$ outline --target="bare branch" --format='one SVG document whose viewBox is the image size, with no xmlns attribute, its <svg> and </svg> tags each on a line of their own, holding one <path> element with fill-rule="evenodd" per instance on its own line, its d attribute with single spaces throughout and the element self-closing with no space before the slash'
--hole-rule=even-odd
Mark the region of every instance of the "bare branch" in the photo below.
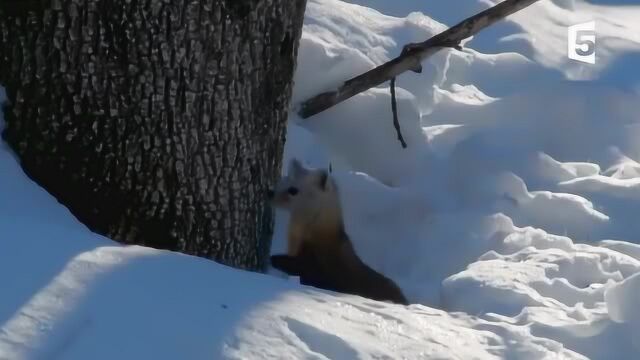
<svg viewBox="0 0 640 360">
<path fill-rule="evenodd" d="M 510 15 L 534 3 L 539 0 L 506 0 L 501 3 L 477 14 L 440 33 L 421 43 L 408 44 L 404 48 L 401 55 L 365 73 L 346 81 L 337 89 L 319 94 L 303 102 L 300 108 L 299 115 L 305 119 L 323 111 L 360 93 L 391 79 L 408 70 L 421 72 L 421 61 L 445 47 L 451 47 L 458 48 L 461 41 L 477 33 L 481 30 Z"/>
<path fill-rule="evenodd" d="M 391 104 L 392 111 L 393 117 L 393 124 L 397 134 L 398 139 L 400 142 L 403 148 L 407 148 L 407 145 L 402 135 L 399 123 L 397 111 L 397 105 L 395 87 L 395 78 L 392 78 L 390 82 Z"/>
</svg>

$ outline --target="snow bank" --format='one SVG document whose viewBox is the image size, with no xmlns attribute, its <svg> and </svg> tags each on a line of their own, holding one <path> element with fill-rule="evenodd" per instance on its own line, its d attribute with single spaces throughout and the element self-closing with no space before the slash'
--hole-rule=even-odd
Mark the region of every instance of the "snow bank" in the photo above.
<svg viewBox="0 0 640 360">
<path fill-rule="evenodd" d="M 594 82 L 621 84 L 637 88 L 639 76 L 634 70 L 640 60 L 640 34 L 637 30 L 637 20 L 640 15 L 637 0 L 550 0 L 539 2 L 480 33 L 470 42 L 470 46 L 485 53 L 519 53 L 547 68 L 561 73 L 567 78 L 575 80 L 590 80 Z M 452 6 L 446 2 L 434 2 L 415 0 L 406 0 L 393 2 L 382 0 L 347 0 L 345 1 L 374 8 L 386 14 L 403 17 L 418 11 L 427 14 L 436 20 L 452 25 L 501 1 L 499 0 L 456 0 L 456 5 Z M 567 26 L 595 20 L 597 37 L 596 42 L 596 65 L 589 65 L 569 60 L 566 55 Z M 529 81 L 537 82 L 533 77 Z"/>
<path fill-rule="evenodd" d="M 361 359 L 399 358 L 414 359 L 499 359 L 507 358 L 522 359 L 584 359 L 581 355 L 564 349 L 559 343 L 545 339 L 533 337 L 526 331 L 506 323 L 495 324 L 460 313 L 448 313 L 419 305 L 412 305 L 408 307 L 390 306 L 353 297 L 330 297 L 325 294 L 310 292 L 303 294 L 289 295 L 252 313 L 248 324 L 235 333 L 233 340 L 227 346 L 224 353 L 233 359 L 268 358 Z M 304 344 L 295 352 L 288 351 L 300 343 Z"/>
<path fill-rule="evenodd" d="M 449 313 L 420 305 L 404 306 L 382 303 L 349 295 L 328 293 L 304 287 L 269 276 L 236 270 L 200 258 L 136 246 L 122 246 L 90 232 L 75 220 L 67 210 L 25 176 L 5 146 L 0 151 L 0 171 L 3 180 L 0 186 L 0 274 L 0 359 L 212 359 L 241 359 L 274 358 L 281 359 L 434 358 L 493 359 L 515 357 L 522 359 L 584 359 L 580 355 L 566 349 L 558 342 L 534 336 L 508 324 L 495 324 L 460 313 Z"/>
<path fill-rule="evenodd" d="M 402 149 L 392 126 L 389 89 L 385 85 L 368 91 L 305 121 L 292 114 L 290 132 L 304 131 L 316 143 L 298 150 L 296 143 L 288 143 L 285 160 L 295 155 L 318 167 L 331 164 L 341 192 L 347 228 L 359 254 L 368 264 L 397 281 L 412 301 L 477 315 L 493 324 L 509 324 L 530 329 L 534 335 L 557 340 L 565 346 L 591 358 L 633 358 L 640 354 L 622 322 L 609 317 L 605 293 L 640 271 L 635 245 L 640 235 L 638 223 L 640 158 L 639 73 L 615 73 L 616 63 L 638 50 L 638 25 L 630 20 L 640 6 L 621 8 L 575 1 L 543 1 L 469 41 L 464 51 L 445 50 L 425 61 L 423 74 L 405 74 L 397 80 L 401 129 L 408 139 L 409 149 Z M 455 4 L 416 1 L 394 2 L 371 0 L 348 1 L 380 10 L 336 1 L 310 1 L 300 55 L 301 66 L 296 75 L 296 101 L 338 85 L 341 81 L 396 56 L 406 42 L 419 41 L 444 29 L 443 25 L 415 10 L 420 10 L 450 24 L 491 5 L 486 1 L 467 0 Z M 597 66 L 587 67 L 566 58 L 566 26 L 593 18 L 597 24 Z M 637 303 L 640 298 L 632 286 L 625 296 Z M 317 73 L 332 74 L 315 82 Z M 287 222 L 283 216 L 277 225 L 282 230 Z M 282 241 L 282 233 L 277 233 L 275 242 Z M 589 83 L 568 80 L 591 79 Z"/>
</svg>

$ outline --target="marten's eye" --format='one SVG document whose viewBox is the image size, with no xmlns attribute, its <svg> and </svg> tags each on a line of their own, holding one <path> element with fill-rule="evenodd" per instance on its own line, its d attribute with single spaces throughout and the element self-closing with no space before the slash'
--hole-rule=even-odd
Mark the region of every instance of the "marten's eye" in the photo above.
<svg viewBox="0 0 640 360">
<path fill-rule="evenodd" d="M 295 187 L 289 187 L 287 191 L 289 195 L 294 196 L 299 192 L 297 188 Z"/>
</svg>

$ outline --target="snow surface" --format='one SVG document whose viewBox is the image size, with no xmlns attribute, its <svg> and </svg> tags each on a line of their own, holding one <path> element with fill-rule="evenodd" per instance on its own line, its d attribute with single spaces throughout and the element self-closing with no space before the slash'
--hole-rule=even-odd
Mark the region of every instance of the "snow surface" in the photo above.
<svg viewBox="0 0 640 360">
<path fill-rule="evenodd" d="M 640 5 L 617 6 L 615 1 L 544 0 L 466 42 L 464 51 L 445 50 L 426 60 L 422 74 L 406 73 L 397 78 L 400 125 L 409 148 L 401 148 L 392 125 L 389 90 L 386 85 L 368 91 L 303 122 L 292 111 L 284 162 L 295 156 L 314 166 L 331 166 L 341 194 L 347 229 L 360 256 L 371 266 L 395 280 L 414 304 L 406 307 L 306 287 L 276 277 L 239 271 L 199 258 L 135 246 L 122 246 L 90 232 L 44 191 L 27 179 L 4 144 L 0 149 L 0 359 L 259 359 L 399 359 L 640 359 L 640 221 L 640 73 L 636 69 L 640 62 Z M 420 0 L 309 0 L 295 81 L 293 105 L 397 55 L 404 44 L 422 40 L 493 3 L 487 0 L 426 1 Z M 590 19 L 597 21 L 596 66 L 584 65 L 566 59 L 566 26 Z M 285 250 L 286 214 L 278 212 L 272 253 Z"/>
</svg>

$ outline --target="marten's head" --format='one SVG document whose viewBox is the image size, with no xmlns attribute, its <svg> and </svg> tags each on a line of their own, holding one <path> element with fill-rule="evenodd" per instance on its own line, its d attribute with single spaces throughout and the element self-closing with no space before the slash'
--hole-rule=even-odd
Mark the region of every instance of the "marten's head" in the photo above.
<svg viewBox="0 0 640 360">
<path fill-rule="evenodd" d="M 340 217 L 340 208 L 337 188 L 333 180 L 325 169 L 313 169 L 304 167 L 297 159 L 292 159 L 289 164 L 287 176 L 282 178 L 270 194 L 273 204 L 277 207 L 285 209 L 298 218 L 306 218 L 310 220 L 325 222 Z"/>
</svg>

